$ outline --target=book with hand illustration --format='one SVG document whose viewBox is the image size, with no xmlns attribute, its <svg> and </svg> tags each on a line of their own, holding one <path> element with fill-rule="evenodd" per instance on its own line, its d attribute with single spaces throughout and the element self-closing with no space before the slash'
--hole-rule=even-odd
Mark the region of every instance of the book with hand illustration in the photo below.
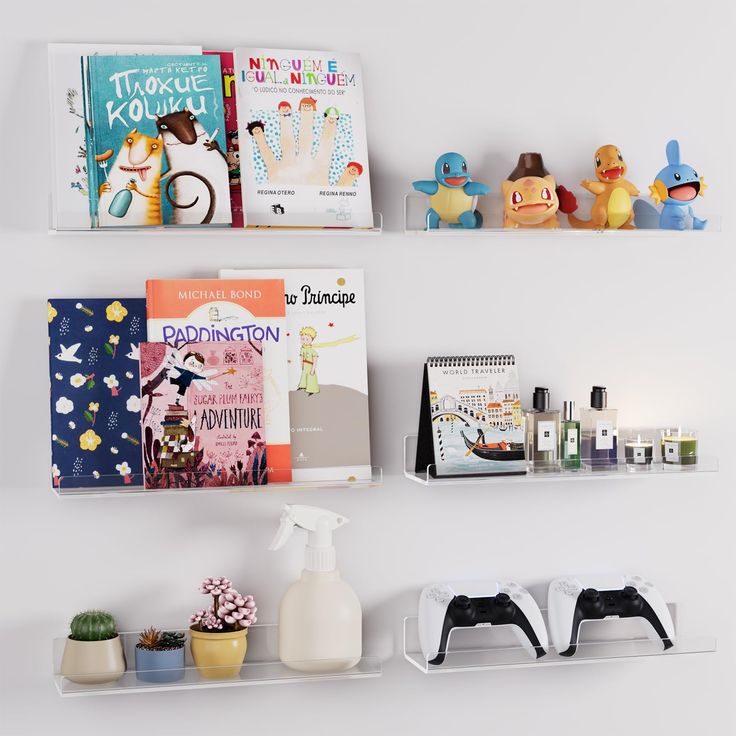
<svg viewBox="0 0 736 736">
<path fill-rule="evenodd" d="M 235 62 L 242 183 L 248 226 L 356 227 L 369 228 L 373 225 L 361 64 L 357 54 L 268 48 L 244 47 L 235 49 Z"/>
</svg>

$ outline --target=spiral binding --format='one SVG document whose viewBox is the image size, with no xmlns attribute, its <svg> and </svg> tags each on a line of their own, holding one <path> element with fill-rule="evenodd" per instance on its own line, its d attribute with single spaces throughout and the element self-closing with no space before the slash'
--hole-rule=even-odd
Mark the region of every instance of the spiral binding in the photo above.
<svg viewBox="0 0 736 736">
<path fill-rule="evenodd" d="M 426 361 L 427 366 L 433 368 L 437 367 L 441 368 L 446 367 L 482 367 L 515 366 L 515 355 L 507 355 L 487 355 L 465 356 L 440 356 L 428 357 Z"/>
</svg>

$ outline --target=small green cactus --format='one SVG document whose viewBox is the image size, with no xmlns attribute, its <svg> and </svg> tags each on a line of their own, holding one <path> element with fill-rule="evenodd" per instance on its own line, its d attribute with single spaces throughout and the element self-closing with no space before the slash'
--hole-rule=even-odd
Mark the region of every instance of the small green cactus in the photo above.
<svg viewBox="0 0 736 736">
<path fill-rule="evenodd" d="M 70 639 L 80 641 L 95 641 L 108 640 L 117 636 L 117 631 L 115 622 L 113 616 L 109 613 L 97 610 L 91 610 L 76 614 L 70 623 Z"/>
</svg>

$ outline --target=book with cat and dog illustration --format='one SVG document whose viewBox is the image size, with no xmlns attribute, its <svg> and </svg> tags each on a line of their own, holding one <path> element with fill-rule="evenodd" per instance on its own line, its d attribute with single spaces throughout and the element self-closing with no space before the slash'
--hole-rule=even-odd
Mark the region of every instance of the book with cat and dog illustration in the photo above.
<svg viewBox="0 0 736 736">
<path fill-rule="evenodd" d="M 52 157 L 51 226 L 55 229 L 87 229 L 91 227 L 89 206 L 81 58 L 86 56 L 99 55 L 120 55 L 201 54 L 201 46 L 189 45 L 169 45 L 48 43 L 49 93 L 51 116 Z"/>
<path fill-rule="evenodd" d="M 262 343 L 256 339 L 247 341 L 192 342 L 178 348 L 165 343 L 145 342 L 140 346 L 140 374 L 144 487 L 149 489 L 198 488 L 251 485 L 265 485 L 268 481 L 264 413 Z"/>
<path fill-rule="evenodd" d="M 247 226 L 370 228 L 373 224 L 361 63 L 358 54 L 254 47 L 235 48 L 235 66 L 243 198 L 247 214 Z"/>
<path fill-rule="evenodd" d="M 118 227 L 227 225 L 231 223 L 230 195 L 220 59 L 217 55 L 117 56 L 96 55 L 83 58 L 84 99 L 87 130 L 87 167 L 92 227 Z"/>
<path fill-rule="evenodd" d="M 286 483 L 292 481 L 292 469 L 290 441 L 286 311 L 283 279 L 260 279 L 224 281 L 216 279 L 148 280 L 146 286 L 148 340 L 166 342 L 175 347 L 182 347 L 191 342 L 212 342 L 212 346 L 203 352 L 205 359 L 220 341 L 244 342 L 262 340 L 263 350 L 265 430 L 267 439 L 269 482 Z"/>
<path fill-rule="evenodd" d="M 525 474 L 524 440 L 517 365 L 514 355 L 481 355 L 477 356 L 429 357 L 424 367 L 415 468 L 417 474 L 429 473 L 432 477 L 514 474 Z"/>
</svg>

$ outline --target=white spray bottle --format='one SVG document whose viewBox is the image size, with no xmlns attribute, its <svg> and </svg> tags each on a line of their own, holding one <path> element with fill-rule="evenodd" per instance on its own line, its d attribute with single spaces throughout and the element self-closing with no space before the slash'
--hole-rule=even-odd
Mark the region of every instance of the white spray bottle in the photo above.
<svg viewBox="0 0 736 736">
<path fill-rule="evenodd" d="M 308 537 L 305 553 L 305 566 L 300 578 L 289 587 L 280 604 L 279 621 L 279 654 L 281 661 L 292 669 L 310 672 L 342 671 L 353 667 L 362 657 L 362 614 L 360 602 L 352 588 L 342 580 L 336 567 L 336 552 L 332 542 L 332 531 L 349 522 L 347 518 L 328 510 L 304 505 L 284 505 L 282 512 L 279 529 L 269 547 L 272 551 L 284 547 L 295 527 L 307 530 Z"/>
</svg>

